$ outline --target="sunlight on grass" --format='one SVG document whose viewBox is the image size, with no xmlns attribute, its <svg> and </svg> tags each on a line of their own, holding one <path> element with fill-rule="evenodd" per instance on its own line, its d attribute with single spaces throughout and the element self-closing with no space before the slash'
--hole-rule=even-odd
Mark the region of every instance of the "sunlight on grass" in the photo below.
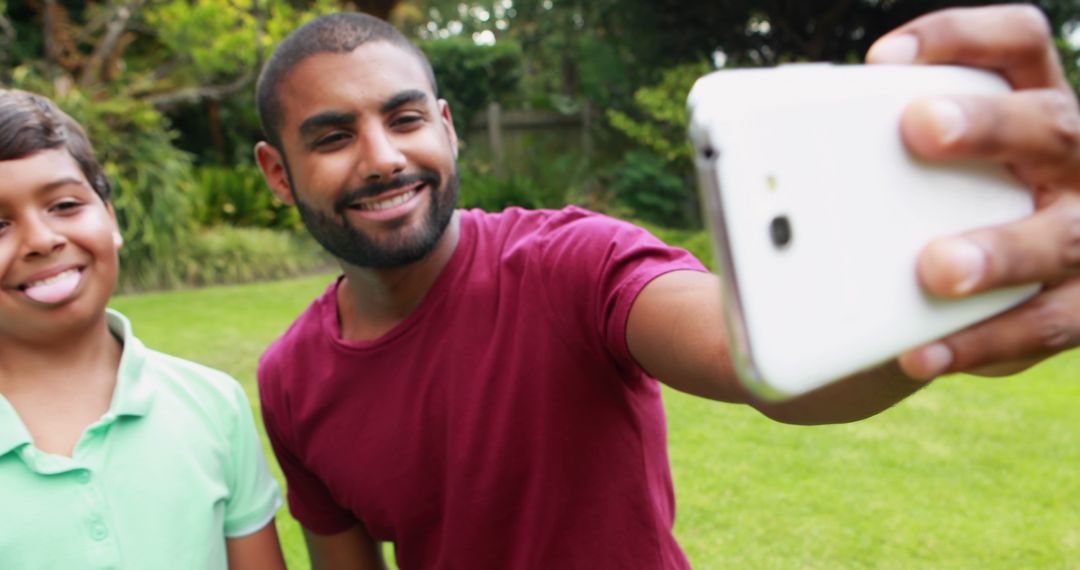
<svg viewBox="0 0 1080 570">
<path fill-rule="evenodd" d="M 1075 418 L 1080 395 L 1080 354 L 1060 356 L 1018 377 L 1008 379 L 946 378 L 882 415 L 856 424 L 807 428 L 776 424 L 745 408 L 708 402 L 671 391 L 666 392 L 671 456 L 678 500 L 677 536 L 696 568 L 957 568 L 1080 567 L 1080 477 L 1075 476 L 1080 460 L 1080 421 Z M 330 282 L 330 275 L 279 282 L 116 297 L 111 305 L 131 317 L 137 334 L 152 347 L 223 369 L 238 378 L 257 407 L 254 372 L 259 355 Z M 299 527 L 283 508 L 278 524 L 290 569 L 309 568 Z"/>
</svg>

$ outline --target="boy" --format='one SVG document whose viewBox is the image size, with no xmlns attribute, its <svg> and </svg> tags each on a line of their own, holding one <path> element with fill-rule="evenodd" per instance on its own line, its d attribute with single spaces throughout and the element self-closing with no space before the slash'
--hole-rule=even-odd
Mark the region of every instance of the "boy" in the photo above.
<svg viewBox="0 0 1080 570">
<path fill-rule="evenodd" d="M 0 559 L 4 568 L 284 568 L 273 521 L 281 495 L 267 468 L 246 397 L 239 385 L 225 374 L 147 349 L 133 334 L 128 320 L 105 306 L 117 279 L 117 252 L 122 243 L 109 197 L 110 187 L 81 127 L 45 97 L 17 90 L 0 90 L 0 281 L 0 505 Z"/>
</svg>

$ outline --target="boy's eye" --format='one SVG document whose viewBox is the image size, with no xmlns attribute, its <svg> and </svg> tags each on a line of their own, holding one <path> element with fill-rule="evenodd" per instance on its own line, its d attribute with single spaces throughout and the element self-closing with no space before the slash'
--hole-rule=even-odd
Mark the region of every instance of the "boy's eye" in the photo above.
<svg viewBox="0 0 1080 570">
<path fill-rule="evenodd" d="M 82 202 L 77 201 L 73 200 L 66 200 L 55 204 L 51 209 L 62 213 L 72 211 L 70 210 L 76 209 L 83 205 Z"/>
</svg>

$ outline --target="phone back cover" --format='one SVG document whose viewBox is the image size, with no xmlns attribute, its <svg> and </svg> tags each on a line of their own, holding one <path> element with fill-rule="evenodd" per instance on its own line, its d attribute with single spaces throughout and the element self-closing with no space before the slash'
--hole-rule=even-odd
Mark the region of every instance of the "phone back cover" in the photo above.
<svg viewBox="0 0 1080 570">
<path fill-rule="evenodd" d="M 908 349 L 950 333 L 1017 304 L 1034 291 L 1033 286 L 997 291 L 962 300 L 943 300 L 927 295 L 916 280 L 916 257 L 932 238 L 1015 220 L 1032 212 L 1032 197 L 1003 168 L 983 163 L 935 165 L 915 159 L 904 147 L 898 128 L 903 107 L 917 96 L 956 93 L 1000 93 L 1009 89 L 997 76 L 959 68 L 807 65 L 716 73 L 700 80 L 690 98 L 692 139 L 697 149 L 699 176 L 721 263 L 739 376 L 761 395 L 773 398 L 790 397 L 883 362 Z M 779 248 L 770 237 L 770 222 L 781 214 L 790 221 L 792 240 Z"/>
</svg>

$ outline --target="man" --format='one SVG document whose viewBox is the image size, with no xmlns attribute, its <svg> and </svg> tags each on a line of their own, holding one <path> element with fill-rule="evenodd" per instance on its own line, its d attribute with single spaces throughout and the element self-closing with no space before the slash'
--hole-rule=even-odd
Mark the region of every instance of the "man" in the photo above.
<svg viewBox="0 0 1080 570">
<path fill-rule="evenodd" d="M 685 568 L 690 566 L 672 536 L 674 504 L 658 383 L 715 400 L 751 405 L 776 420 L 795 423 L 844 422 L 871 416 L 909 395 L 940 374 L 959 370 L 1009 372 L 1076 344 L 1080 295 L 1074 274 L 1080 257 L 1075 228 L 1080 227 L 1077 105 L 1064 80 L 1043 18 L 1033 7 L 1011 6 L 932 14 L 880 39 L 868 57 L 877 62 L 957 63 L 992 68 L 1004 74 L 1018 91 L 1002 97 L 939 99 L 911 107 L 902 124 L 909 147 L 932 160 L 970 157 L 1004 161 L 1038 194 L 1039 213 L 1014 225 L 937 242 L 928 248 L 918 269 L 925 285 L 938 295 L 959 296 L 1020 282 L 1047 282 L 1041 295 L 1007 314 L 902 356 L 894 363 L 789 402 L 774 405 L 754 399 L 734 380 L 722 320 L 718 281 L 683 251 L 667 248 L 638 228 L 573 208 L 557 212 L 510 210 L 501 214 L 455 211 L 457 141 L 446 102 L 437 98 L 435 79 L 424 56 L 389 25 L 361 14 L 322 17 L 298 29 L 278 47 L 258 82 L 259 112 L 268 141 L 256 145 L 256 157 L 271 189 L 284 201 L 295 204 L 312 235 L 340 261 L 343 274 L 267 352 L 258 371 L 267 430 L 287 478 L 290 509 L 303 526 L 314 568 L 381 568 L 378 541 L 393 541 L 402 568 Z"/>
</svg>

